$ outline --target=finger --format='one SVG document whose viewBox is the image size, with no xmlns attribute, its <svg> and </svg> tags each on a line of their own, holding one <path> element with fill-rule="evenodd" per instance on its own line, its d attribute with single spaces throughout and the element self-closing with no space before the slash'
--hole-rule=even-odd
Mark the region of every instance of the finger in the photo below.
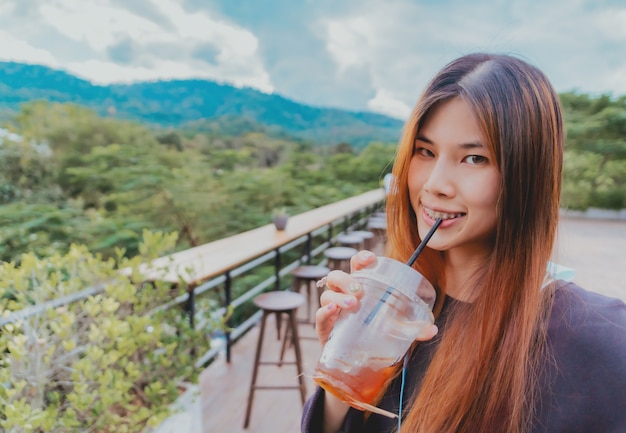
<svg viewBox="0 0 626 433">
<path fill-rule="evenodd" d="M 318 338 L 323 346 L 326 342 L 341 310 L 335 303 L 328 303 L 316 311 L 316 327 L 315 327 Z"/>
<path fill-rule="evenodd" d="M 326 288 L 332 291 L 351 294 L 358 297 L 362 296 L 362 288 L 359 282 L 354 279 L 351 275 L 339 270 L 333 270 L 325 277 L 317 283 L 319 288 L 322 283 L 326 286 Z"/>
<path fill-rule="evenodd" d="M 323 307 L 333 304 L 340 308 L 350 310 L 354 310 L 358 309 L 359 303 L 359 298 L 352 294 L 342 292 L 338 292 L 331 290 L 325 290 L 320 297 L 320 305 Z"/>
<path fill-rule="evenodd" d="M 362 269 L 370 265 L 375 262 L 376 258 L 375 254 L 368 250 L 362 250 L 352 257 L 350 261 L 351 272 L 354 272 L 358 270 Z"/>
<path fill-rule="evenodd" d="M 418 341 L 427 341 L 432 339 L 438 332 L 438 328 L 437 326 L 433 324 L 433 325 L 423 327 L 420 332 L 417 338 L 415 339 Z"/>
</svg>

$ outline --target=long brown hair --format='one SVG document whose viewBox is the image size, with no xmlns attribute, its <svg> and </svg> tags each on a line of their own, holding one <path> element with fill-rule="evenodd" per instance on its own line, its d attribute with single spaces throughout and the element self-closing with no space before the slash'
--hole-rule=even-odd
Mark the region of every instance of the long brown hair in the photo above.
<svg viewBox="0 0 626 433">
<path fill-rule="evenodd" d="M 405 126 L 393 170 L 396 181 L 388 197 L 388 252 L 395 259 L 406 261 L 420 241 L 414 213 L 409 202 L 407 179 L 416 135 L 426 115 L 437 103 L 459 96 L 470 106 L 497 161 L 501 180 L 494 248 L 474 286 L 475 300 L 456 309 L 443 334 L 438 348 L 402 425 L 402 432 L 437 433 L 501 432 L 521 433 L 530 428 L 544 351 L 546 318 L 550 307 L 550 290 L 542 290 L 557 230 L 564 139 L 561 109 L 558 96 L 543 73 L 522 60 L 506 55 L 477 53 L 462 57 L 445 66 L 427 86 Z M 426 248 L 415 266 L 439 289 L 436 312 L 440 309 L 444 298 L 443 264 L 442 253 Z"/>
</svg>

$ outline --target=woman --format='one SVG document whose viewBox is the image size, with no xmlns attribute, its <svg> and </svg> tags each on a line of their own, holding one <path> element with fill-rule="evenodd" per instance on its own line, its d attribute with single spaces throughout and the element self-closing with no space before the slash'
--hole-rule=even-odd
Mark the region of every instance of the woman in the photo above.
<svg viewBox="0 0 626 433">
<path fill-rule="evenodd" d="M 456 59 L 439 72 L 425 90 L 406 125 L 393 170 L 394 184 L 387 201 L 388 235 L 387 255 L 405 263 L 438 217 L 444 219 L 415 265 L 438 290 L 434 324 L 413 347 L 404 374 L 398 374 L 385 385 L 378 406 L 397 414 L 402 399 L 401 432 L 439 433 L 454 432 L 626 432 L 626 307 L 623 302 L 587 292 L 571 283 L 548 280 L 546 273 L 557 231 L 564 138 L 562 117 L 558 96 L 543 73 L 525 62 L 507 55 L 473 54 Z M 398 421 L 351 408 L 319 388 L 304 408 L 302 432 L 393 432 L 398 430 Z M 336 271 L 329 273 L 316 317 L 318 336 L 323 345 L 341 309 L 358 309 L 362 290 L 349 274 Z M 352 270 L 359 269 L 376 259 L 370 252 L 361 252 L 352 259 Z M 400 394 L 402 377 L 405 376 L 404 393 Z"/>
</svg>

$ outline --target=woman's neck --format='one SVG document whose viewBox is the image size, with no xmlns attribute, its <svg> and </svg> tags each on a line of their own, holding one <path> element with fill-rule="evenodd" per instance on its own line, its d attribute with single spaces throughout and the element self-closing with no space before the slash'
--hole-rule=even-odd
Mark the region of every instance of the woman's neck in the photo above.
<svg viewBox="0 0 626 433">
<path fill-rule="evenodd" d="M 444 254 L 445 292 L 447 295 L 457 300 L 467 302 L 472 302 L 478 294 L 475 292 L 477 279 L 481 276 L 481 271 L 485 269 L 488 261 L 489 253 L 478 254 L 475 252 L 470 253 L 459 251 L 446 251 Z"/>
</svg>

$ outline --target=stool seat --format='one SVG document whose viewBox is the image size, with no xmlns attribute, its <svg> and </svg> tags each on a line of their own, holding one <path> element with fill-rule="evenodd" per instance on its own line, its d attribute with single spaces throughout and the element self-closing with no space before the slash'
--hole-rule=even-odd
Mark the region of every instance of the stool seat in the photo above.
<svg viewBox="0 0 626 433">
<path fill-rule="evenodd" d="M 332 247 L 325 249 L 324 254 L 327 258 L 341 260 L 349 259 L 357 253 L 356 249 L 349 247 Z"/>
<path fill-rule="evenodd" d="M 373 229 L 386 230 L 387 226 L 387 223 L 385 219 L 379 218 L 371 218 L 368 222 L 367 226 L 368 228 Z"/>
<path fill-rule="evenodd" d="M 369 250 L 373 249 L 373 240 L 375 235 L 372 231 L 362 230 L 357 230 L 352 232 L 351 233 L 351 234 L 360 236 L 363 240 L 363 244 L 364 248 Z"/>
<path fill-rule="evenodd" d="M 378 217 L 372 216 L 368 218 L 368 222 L 372 222 L 381 223 L 381 222 L 386 223 L 387 219 L 386 217 Z"/>
<path fill-rule="evenodd" d="M 363 242 L 363 237 L 352 233 L 348 234 L 341 234 L 336 236 L 336 241 L 341 245 L 347 247 L 355 247 L 359 250 L 362 246 Z"/>
<path fill-rule="evenodd" d="M 298 293 L 283 291 L 274 291 L 270 292 L 267 292 L 257 296 L 253 301 L 256 306 L 264 310 L 272 312 L 284 312 L 295 309 L 304 304 L 305 300 L 304 296 Z"/>
<path fill-rule="evenodd" d="M 375 235 L 378 242 L 386 243 L 387 222 L 386 218 L 376 217 L 370 217 L 368 221 L 367 228 L 372 231 Z"/>
<path fill-rule="evenodd" d="M 330 268 L 325 266 L 313 265 L 301 265 L 293 270 L 291 273 L 293 277 L 293 281 L 292 288 L 293 292 L 299 293 L 303 284 L 306 288 L 306 299 L 308 303 L 306 310 L 306 315 L 305 322 L 311 322 L 311 309 L 314 305 L 311 301 L 312 286 L 314 286 L 316 281 L 326 276 L 330 272 Z M 319 297 L 321 294 L 320 290 L 318 289 L 316 305 L 320 306 Z"/>
<path fill-rule="evenodd" d="M 305 279 L 320 279 L 328 274 L 330 271 L 329 267 L 314 265 L 303 265 L 298 267 L 291 272 L 294 277 Z"/>
<path fill-rule="evenodd" d="M 365 239 L 369 239 L 374 237 L 373 233 L 371 231 L 363 230 L 356 230 L 351 232 L 352 235 L 357 235 Z"/>
<path fill-rule="evenodd" d="M 325 250 L 324 253 L 328 260 L 329 268 L 334 269 L 339 269 L 349 273 L 349 267 L 350 259 L 358 252 L 355 248 L 347 247 L 330 247 Z"/>
</svg>

